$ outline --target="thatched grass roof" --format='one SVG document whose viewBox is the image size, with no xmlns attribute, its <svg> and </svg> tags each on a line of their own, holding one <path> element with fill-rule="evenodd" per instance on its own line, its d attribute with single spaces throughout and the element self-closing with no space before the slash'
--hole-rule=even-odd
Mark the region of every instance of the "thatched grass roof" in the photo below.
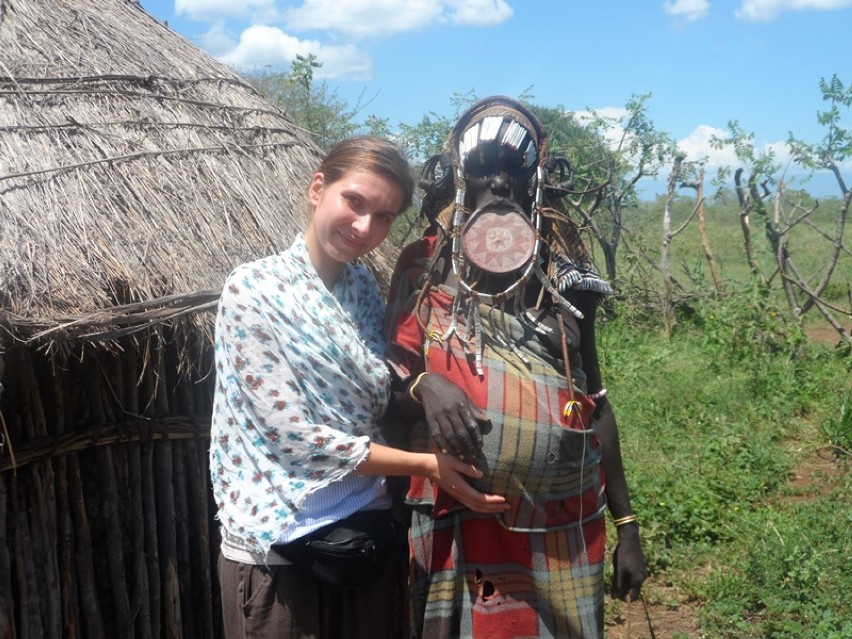
<svg viewBox="0 0 852 639">
<path fill-rule="evenodd" d="M 305 222 L 307 183 L 321 155 L 306 133 L 227 68 L 145 13 L 136 3 L 117 0 L 0 0 L 0 324 L 18 338 L 61 340 L 74 336 L 100 340 L 184 313 L 194 315 L 193 324 L 209 327 L 211 314 L 193 311 L 214 306 L 225 277 L 236 264 L 286 247 Z M 378 254 L 378 271 L 387 271 L 391 257 Z"/>
</svg>

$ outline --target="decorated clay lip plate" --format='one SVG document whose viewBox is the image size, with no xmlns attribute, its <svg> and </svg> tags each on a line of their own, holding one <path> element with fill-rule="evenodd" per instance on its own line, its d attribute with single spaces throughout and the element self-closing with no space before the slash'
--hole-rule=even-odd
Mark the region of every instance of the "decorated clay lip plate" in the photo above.
<svg viewBox="0 0 852 639">
<path fill-rule="evenodd" d="M 462 234 L 461 247 L 467 260 L 480 269 L 495 274 L 505 274 L 519 269 L 526 265 L 532 257 L 535 243 L 535 231 L 527 218 L 520 211 L 498 212 L 484 210 L 476 213 L 466 225 Z"/>
</svg>

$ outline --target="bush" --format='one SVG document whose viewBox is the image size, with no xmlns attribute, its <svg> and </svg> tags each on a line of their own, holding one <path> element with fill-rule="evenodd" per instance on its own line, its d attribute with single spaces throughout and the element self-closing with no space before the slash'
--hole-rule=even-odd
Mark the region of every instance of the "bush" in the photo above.
<svg viewBox="0 0 852 639">
<path fill-rule="evenodd" d="M 848 392 L 836 416 L 829 416 L 822 426 L 822 432 L 832 447 L 836 456 L 848 458 L 852 457 L 852 392 Z"/>
</svg>

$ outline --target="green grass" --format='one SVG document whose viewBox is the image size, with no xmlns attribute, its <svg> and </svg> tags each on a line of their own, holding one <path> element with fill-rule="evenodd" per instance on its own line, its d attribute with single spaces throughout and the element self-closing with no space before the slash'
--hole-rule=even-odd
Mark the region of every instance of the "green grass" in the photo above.
<svg viewBox="0 0 852 639">
<path fill-rule="evenodd" d="M 852 590 L 852 491 L 848 442 L 852 428 L 852 358 L 837 349 L 809 343 L 798 328 L 787 326 L 760 291 L 745 292 L 740 299 L 699 304 L 669 340 L 652 321 L 626 304 L 617 307 L 614 318 L 603 324 L 599 335 L 604 377 L 619 419 L 623 451 L 635 507 L 642 523 L 642 535 L 652 574 L 700 602 L 701 638 L 827 639 L 852 638 L 852 612 L 847 593 Z M 830 490 L 798 499 L 789 498 L 788 480 L 819 450 L 841 468 L 841 481 Z"/>
</svg>

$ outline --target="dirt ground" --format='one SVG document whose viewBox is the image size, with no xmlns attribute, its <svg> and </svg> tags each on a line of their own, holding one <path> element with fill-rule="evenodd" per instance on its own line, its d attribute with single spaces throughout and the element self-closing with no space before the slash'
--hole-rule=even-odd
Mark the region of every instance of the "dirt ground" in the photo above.
<svg viewBox="0 0 852 639">
<path fill-rule="evenodd" d="M 652 575 L 643 587 L 643 600 L 629 603 L 607 600 L 608 619 L 615 621 L 606 626 L 605 633 L 607 639 L 672 639 L 677 632 L 679 638 L 700 639 L 704 636 L 700 630 L 699 617 L 700 602 L 690 600 L 675 587 Z M 834 483 L 839 480 L 842 471 L 833 454 L 827 447 L 810 451 L 804 456 L 801 467 L 792 474 L 784 499 L 794 502 L 806 501 L 830 491 Z"/>
<path fill-rule="evenodd" d="M 810 339 L 824 344 L 833 345 L 837 345 L 841 339 L 840 333 L 833 327 L 826 323 L 805 326 L 805 331 Z M 846 327 L 846 330 L 852 332 L 852 327 Z"/>
<path fill-rule="evenodd" d="M 698 611 L 699 603 L 687 600 L 677 589 L 652 576 L 643 587 L 643 600 L 630 603 L 607 601 L 609 611 L 614 607 L 618 610 L 614 623 L 606 626 L 605 635 L 607 639 L 672 639 L 676 632 L 682 637 L 693 639 L 700 639 Z"/>
</svg>

